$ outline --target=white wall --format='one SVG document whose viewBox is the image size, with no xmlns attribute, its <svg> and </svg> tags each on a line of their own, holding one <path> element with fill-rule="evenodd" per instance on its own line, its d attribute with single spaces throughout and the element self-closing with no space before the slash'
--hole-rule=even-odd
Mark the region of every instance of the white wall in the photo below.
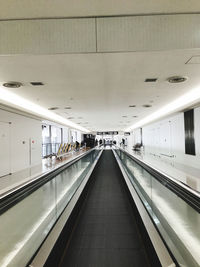
<svg viewBox="0 0 200 267">
<path fill-rule="evenodd" d="M 1 122 L 0 123 L 0 176 L 2 176 L 7 175 L 10 171 L 10 125 L 9 123 Z"/>
<path fill-rule="evenodd" d="M 41 158 L 42 158 L 41 154 L 42 144 L 42 133 L 41 122 L 37 120 L 33 119 L 20 115 L 15 114 L 11 112 L 0 110 L 0 122 L 11 122 L 10 127 L 10 168 L 9 172 L 13 173 L 14 172 L 21 170 L 30 166 L 30 150 L 31 152 L 31 166 L 41 163 Z M 1 163 L 1 158 L 0 161 Z"/>
<path fill-rule="evenodd" d="M 145 152 L 155 154 L 153 155 L 158 155 L 162 157 L 167 158 L 167 156 L 172 156 L 174 160 L 183 164 L 194 167 L 200 168 L 200 108 L 196 108 L 194 111 L 194 123 L 195 127 L 194 131 L 196 152 L 196 156 L 189 155 L 185 154 L 185 142 L 184 119 L 184 112 L 175 115 L 168 118 L 152 124 L 144 127 L 143 130 L 143 141 Z"/>
</svg>

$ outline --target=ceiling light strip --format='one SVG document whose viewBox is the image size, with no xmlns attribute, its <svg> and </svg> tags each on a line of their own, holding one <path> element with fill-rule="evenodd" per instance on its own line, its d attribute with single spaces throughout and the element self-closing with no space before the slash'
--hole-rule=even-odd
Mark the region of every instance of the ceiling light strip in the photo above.
<svg viewBox="0 0 200 267">
<path fill-rule="evenodd" d="M 24 110 L 25 111 L 29 112 L 38 116 L 48 119 L 75 129 L 79 130 L 83 132 L 88 132 L 90 131 L 86 129 L 62 117 L 34 103 L 11 92 L 5 89 L 0 87 L 0 100 L 4 101 L 7 103 L 11 104 L 16 107 Z"/>
<path fill-rule="evenodd" d="M 192 90 L 178 98 L 166 105 L 162 108 L 153 113 L 141 120 L 124 130 L 126 131 L 130 131 L 136 129 L 156 120 L 160 118 L 170 114 L 173 112 L 175 112 L 187 106 L 195 103 L 200 100 L 200 87 L 199 87 Z"/>
</svg>

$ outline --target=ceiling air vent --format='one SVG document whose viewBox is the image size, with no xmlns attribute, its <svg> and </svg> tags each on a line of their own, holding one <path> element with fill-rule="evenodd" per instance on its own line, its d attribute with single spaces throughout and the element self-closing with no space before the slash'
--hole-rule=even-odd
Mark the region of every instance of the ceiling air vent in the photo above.
<svg viewBox="0 0 200 267">
<path fill-rule="evenodd" d="M 157 78 L 147 78 L 146 77 L 145 82 L 156 82 L 157 80 Z"/>
<path fill-rule="evenodd" d="M 3 84 L 4 87 L 11 88 L 18 88 L 22 86 L 23 84 L 19 82 L 15 82 L 11 81 L 12 82 L 7 82 Z"/>
<path fill-rule="evenodd" d="M 166 80 L 170 83 L 179 83 L 184 82 L 188 79 L 186 77 L 180 76 L 172 76 L 174 77 L 170 77 Z"/>
<path fill-rule="evenodd" d="M 41 82 L 30 82 L 31 85 L 36 86 L 43 86 L 45 84 Z"/>
</svg>

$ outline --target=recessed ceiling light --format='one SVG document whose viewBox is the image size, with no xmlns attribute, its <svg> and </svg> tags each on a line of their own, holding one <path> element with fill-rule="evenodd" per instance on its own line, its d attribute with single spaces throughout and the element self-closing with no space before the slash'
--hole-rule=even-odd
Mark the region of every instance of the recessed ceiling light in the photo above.
<svg viewBox="0 0 200 267">
<path fill-rule="evenodd" d="M 24 85 L 20 82 L 16 82 L 10 81 L 12 82 L 7 82 L 3 84 L 4 87 L 11 88 L 18 88 Z"/>
<path fill-rule="evenodd" d="M 68 106 L 63 109 L 73 109 L 69 106 Z"/>
<path fill-rule="evenodd" d="M 41 82 L 36 81 L 38 82 L 30 82 L 31 85 L 36 86 L 43 86 L 45 84 Z"/>
<path fill-rule="evenodd" d="M 121 116 L 124 118 L 127 118 L 127 116 L 125 115 Z"/>
<path fill-rule="evenodd" d="M 78 117 L 78 119 L 83 119 L 83 117 Z"/>
<path fill-rule="evenodd" d="M 146 104 L 144 105 L 143 106 L 143 107 L 148 108 L 152 107 L 152 105 Z"/>
<path fill-rule="evenodd" d="M 57 107 L 52 107 L 48 108 L 48 110 L 56 110 L 60 108 Z"/>
<path fill-rule="evenodd" d="M 139 117 L 135 115 L 131 117 L 136 118 Z"/>
<path fill-rule="evenodd" d="M 187 77 L 179 76 L 175 76 L 167 78 L 167 81 L 170 83 L 178 83 L 185 82 L 188 78 Z"/>
<path fill-rule="evenodd" d="M 157 80 L 157 78 L 147 78 L 146 77 L 145 82 L 156 82 Z"/>
<path fill-rule="evenodd" d="M 131 107 L 136 107 L 136 105 L 129 105 L 129 107 L 130 107 L 133 108 Z"/>
<path fill-rule="evenodd" d="M 74 117 L 69 117 L 66 119 L 74 119 Z"/>
</svg>

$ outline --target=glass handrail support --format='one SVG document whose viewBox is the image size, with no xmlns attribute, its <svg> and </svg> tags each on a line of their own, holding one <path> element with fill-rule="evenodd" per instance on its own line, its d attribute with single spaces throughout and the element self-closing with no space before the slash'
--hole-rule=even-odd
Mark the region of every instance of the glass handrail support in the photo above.
<svg viewBox="0 0 200 267">
<path fill-rule="evenodd" d="M 20 200 L 16 202 L 2 213 L 0 217 L 0 267 L 12 266 L 14 267 L 18 266 L 22 267 L 27 265 L 49 233 L 56 222 L 82 182 L 90 169 L 94 161 L 99 154 L 99 150 L 93 149 L 84 156 L 78 159 L 70 165 L 67 165 L 66 169 L 62 170 L 49 180 L 48 180 L 38 188 L 36 188 Z"/>
<path fill-rule="evenodd" d="M 178 264 L 181 266 L 193 267 L 200 266 L 200 224 L 200 216 L 199 212 L 186 202 L 153 176 L 150 172 L 146 170 L 131 157 L 120 148 L 116 148 L 115 150 L 132 184 L 136 190 L 145 207 L 153 221 L 163 240 Z"/>
</svg>

